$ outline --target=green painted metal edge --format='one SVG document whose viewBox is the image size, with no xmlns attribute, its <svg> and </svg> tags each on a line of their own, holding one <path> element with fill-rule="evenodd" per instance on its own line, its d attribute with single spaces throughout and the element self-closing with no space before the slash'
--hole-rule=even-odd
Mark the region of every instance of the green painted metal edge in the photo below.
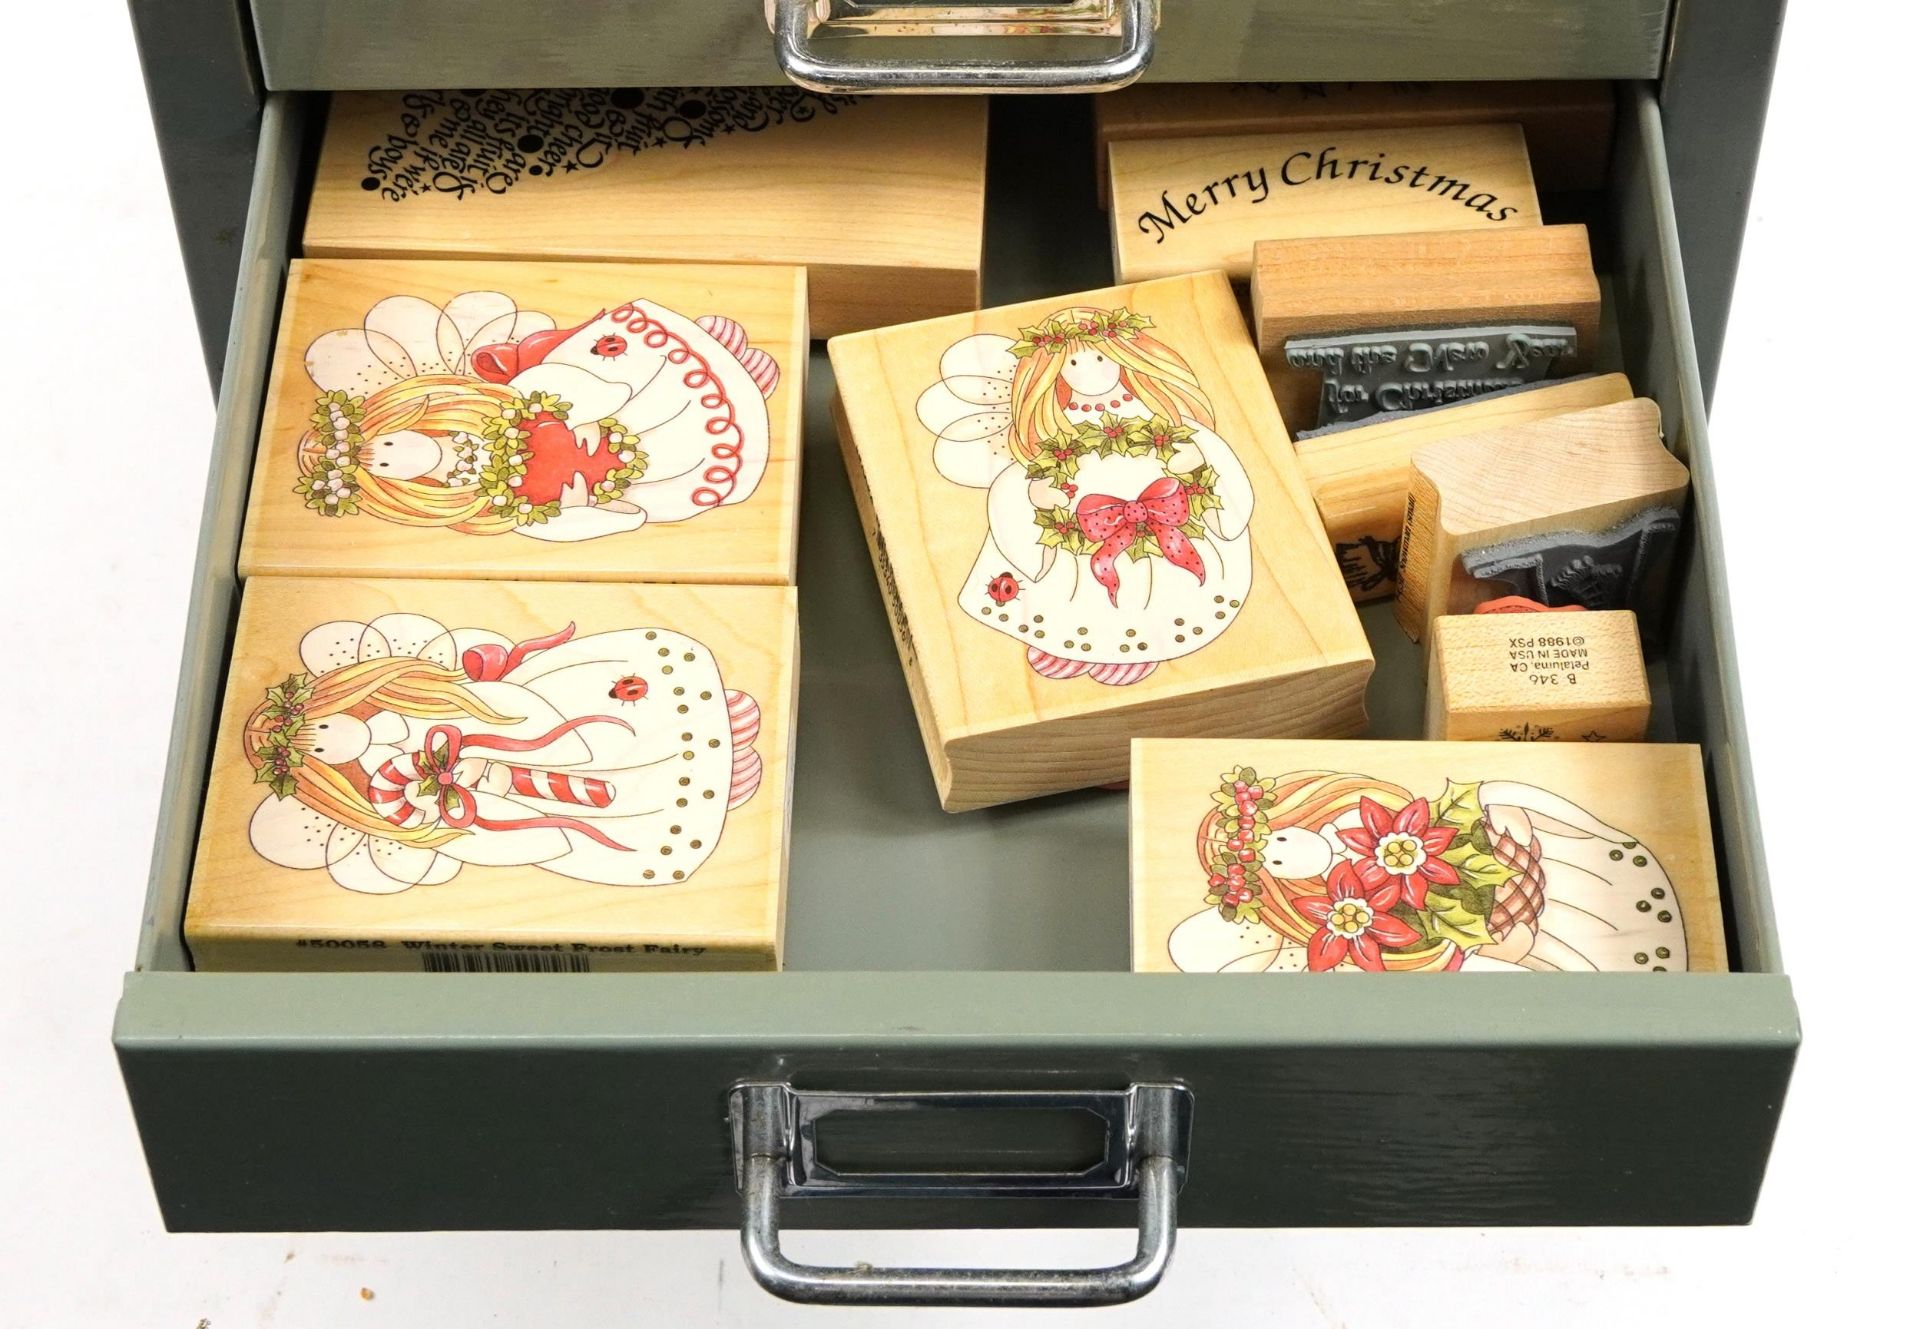
<svg viewBox="0 0 1920 1329">
<path fill-rule="evenodd" d="M 274 90 L 782 83 L 764 14 L 757 0 L 718 6 L 710 0 L 656 0 L 643 6 L 608 5 L 602 0 L 546 0 L 537 28 L 529 28 L 513 0 L 254 0 L 253 8 L 267 85 Z M 1163 0 L 1157 54 L 1146 78 L 1157 81 L 1657 78 L 1665 48 L 1667 0 L 1430 0 Z M 946 43 L 939 49 L 952 55 L 1007 58 L 1007 43 Z"/>
<path fill-rule="evenodd" d="M 1667 335 L 1692 327 L 1660 107 L 1649 88 L 1641 86 L 1627 95 L 1616 148 L 1616 174 L 1640 177 L 1639 187 L 1618 187 L 1614 193 L 1626 212 L 1614 229 L 1619 247 L 1613 289 L 1617 300 L 1650 306 L 1639 321 L 1662 334 L 1651 339 L 1628 371 L 1637 385 L 1659 385 L 1670 448 L 1692 469 L 1692 501 L 1688 520 L 1698 534 L 1687 545 L 1674 594 L 1665 670 L 1680 732 L 1702 744 L 1714 800 L 1716 844 L 1741 966 L 1750 971 L 1783 972 L 1750 763 L 1746 721 L 1739 704 L 1740 682 L 1705 402 L 1691 337 Z"/>
<path fill-rule="evenodd" d="M 153 857 L 135 967 L 185 970 L 189 965 L 179 932 L 226 660 L 228 637 L 238 595 L 237 554 L 294 215 L 304 108 L 300 98 L 270 97 L 264 109 L 228 337 L 197 552 L 166 769 L 171 772 L 160 801 Z"/>
</svg>

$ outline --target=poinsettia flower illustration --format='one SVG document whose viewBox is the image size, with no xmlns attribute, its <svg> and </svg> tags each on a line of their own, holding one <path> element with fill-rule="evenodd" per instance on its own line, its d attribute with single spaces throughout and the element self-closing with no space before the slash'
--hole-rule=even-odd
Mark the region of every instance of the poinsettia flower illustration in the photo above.
<svg viewBox="0 0 1920 1329">
<path fill-rule="evenodd" d="M 1386 907 L 1390 908 L 1402 892 L 1415 909 L 1425 908 L 1428 887 L 1432 884 L 1449 885 L 1459 882 L 1457 870 L 1439 856 L 1449 848 L 1457 833 L 1454 828 L 1432 825 L 1430 803 L 1425 797 L 1412 800 L 1396 816 L 1375 800 L 1363 796 L 1360 800 L 1361 828 L 1339 830 L 1340 839 L 1362 856 L 1359 871 L 1369 890 L 1386 883 L 1395 889 Z"/>
<path fill-rule="evenodd" d="M 1399 879 L 1389 879 L 1369 888 L 1354 865 L 1345 861 L 1335 864 L 1328 877 L 1329 894 L 1325 897 L 1303 897 L 1294 902 L 1297 909 L 1320 926 L 1307 943 L 1309 972 L 1329 971 L 1349 959 L 1359 968 L 1378 972 L 1384 969 L 1381 945 L 1397 948 L 1417 943 L 1421 935 L 1404 921 L 1388 912 L 1397 901 L 1401 889 Z"/>
</svg>

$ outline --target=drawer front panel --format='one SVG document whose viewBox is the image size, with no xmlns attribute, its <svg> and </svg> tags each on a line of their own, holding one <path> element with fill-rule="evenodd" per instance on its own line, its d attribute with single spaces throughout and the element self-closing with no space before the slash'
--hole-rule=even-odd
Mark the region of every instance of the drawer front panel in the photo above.
<svg viewBox="0 0 1920 1329">
<path fill-rule="evenodd" d="M 1202 975 L 793 974 L 692 976 L 133 975 L 118 1032 L 121 1057 L 168 1226 L 176 1230 L 729 1227 L 739 1221 L 726 1108 L 731 1085 L 766 1078 L 827 1091 L 1110 1088 L 1174 1078 L 1192 1089 L 1196 1116 L 1181 1222 L 1199 1226 L 1625 1224 L 1732 1223 L 1750 1216 L 1798 1036 L 1786 979 L 1767 975 L 1418 975 L 1302 983 L 1281 1001 L 1224 1000 L 1258 987 Z M 834 1200 L 787 1205 L 788 1225 L 834 1227 L 1125 1225 L 1135 1218 L 1127 1202 Z M 976 1152 L 965 1118 L 946 1119 L 942 1141 L 961 1157 Z"/>
<path fill-rule="evenodd" d="M 439 87 L 629 86 L 781 83 L 761 0 L 663 0 L 612 6 L 601 0 L 549 0 L 530 27 L 522 6 L 490 0 L 252 0 L 267 87 L 278 90 Z M 1168 81 L 1656 78 L 1664 49 L 1668 6 L 1661 0 L 1422 0 L 1162 0 L 1157 53 L 1145 77 Z M 942 52 L 1027 58 L 1075 51 L 1071 43 L 1025 39 L 939 44 Z M 885 55 L 870 45 L 900 38 L 861 39 L 868 59 Z"/>
<path fill-rule="evenodd" d="M 1668 437 L 1694 469 L 1697 488 L 1656 712 L 1656 733 L 1706 744 L 1738 968 L 1733 975 L 1413 976 L 1265 989 L 1249 980 L 1118 974 L 1125 963 L 1124 799 L 1093 795 L 955 820 L 898 793 L 925 785 L 900 682 L 824 415 L 825 368 L 812 409 L 802 605 L 806 655 L 789 973 L 774 975 L 264 975 L 191 973 L 178 941 L 185 883 L 235 596 L 234 546 L 296 199 L 304 104 L 270 99 L 234 317 L 175 736 L 140 956 L 121 1005 L 115 1040 L 167 1223 L 179 1230 L 731 1226 L 738 1218 L 727 1127 L 727 1091 L 740 1080 L 777 1079 L 831 1091 L 1096 1088 L 1172 1079 L 1192 1087 L 1196 1122 L 1182 1217 L 1200 1225 L 1724 1223 L 1751 1213 L 1799 1036 L 1774 934 L 1746 767 L 1700 397 L 1680 280 L 1657 108 L 1642 88 L 1625 96 L 1611 218 L 1612 302 L 1622 364 L 1662 406 Z M 1131 1223 L 1132 1206 L 1112 1202 L 838 1201 L 788 1205 L 791 1226 L 949 1226 Z M 987 247 L 998 300 L 1101 285 L 1105 252 L 1069 242 L 1030 208 L 995 215 Z M 913 863 L 936 863 L 940 886 L 907 915 L 837 912 L 851 900 L 883 901 Z M 995 138 L 1011 176 L 1060 182 L 1063 159 L 1018 134 Z M 1032 886 L 1068 868 L 1092 883 L 1083 905 Z M 1415 721 L 1402 694 L 1373 709 L 1380 733 L 1403 733 Z M 1358 1182 L 1342 1151 L 1357 1140 L 1378 1151 L 1381 1167 Z"/>
</svg>

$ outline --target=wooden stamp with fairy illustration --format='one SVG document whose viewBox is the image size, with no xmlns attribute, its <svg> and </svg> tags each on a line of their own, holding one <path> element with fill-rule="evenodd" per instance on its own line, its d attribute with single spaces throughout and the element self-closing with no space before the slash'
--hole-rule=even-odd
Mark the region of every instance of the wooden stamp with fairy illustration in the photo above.
<svg viewBox="0 0 1920 1329">
<path fill-rule="evenodd" d="M 187 907 L 185 937 L 198 968 L 240 970 L 379 969 L 436 972 L 584 972 L 673 968 L 771 969 L 780 964 L 795 680 L 795 591 L 785 587 L 692 587 L 262 578 L 249 582 L 241 608 Z"/>
<path fill-rule="evenodd" d="M 1132 963 L 1136 971 L 1205 973 L 1428 972 L 1725 972 L 1728 960 L 1700 749 L 1691 745 L 1166 740 L 1135 743 L 1130 808 Z"/>
<path fill-rule="evenodd" d="M 795 577 L 801 425 L 807 347 L 806 276 L 799 268 L 303 259 L 290 269 L 239 562 L 241 573 L 789 584 Z"/>
<path fill-rule="evenodd" d="M 1126 776 L 1128 739 L 1139 734 L 1332 735 L 1359 733 L 1372 656 L 1310 501 L 1226 278 L 1216 272 L 1099 291 L 832 340 L 844 451 L 943 806 L 953 811 L 1112 782 Z"/>
</svg>

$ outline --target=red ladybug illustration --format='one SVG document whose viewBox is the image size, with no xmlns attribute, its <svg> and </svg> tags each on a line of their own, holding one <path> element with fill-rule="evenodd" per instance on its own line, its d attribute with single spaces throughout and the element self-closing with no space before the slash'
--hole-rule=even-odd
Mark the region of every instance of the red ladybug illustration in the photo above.
<svg viewBox="0 0 1920 1329">
<path fill-rule="evenodd" d="M 618 679 L 609 690 L 608 697 L 626 703 L 635 703 L 647 696 L 648 685 L 645 679 L 629 674 Z"/>
<path fill-rule="evenodd" d="M 626 340 L 621 336 L 609 334 L 599 338 L 591 348 L 591 354 L 605 358 L 614 358 L 625 354 L 628 348 Z"/>
<path fill-rule="evenodd" d="M 1004 572 L 988 581 L 985 594 L 998 605 L 1004 605 L 1017 596 L 1019 591 L 1018 583 L 1010 572 Z"/>
</svg>

